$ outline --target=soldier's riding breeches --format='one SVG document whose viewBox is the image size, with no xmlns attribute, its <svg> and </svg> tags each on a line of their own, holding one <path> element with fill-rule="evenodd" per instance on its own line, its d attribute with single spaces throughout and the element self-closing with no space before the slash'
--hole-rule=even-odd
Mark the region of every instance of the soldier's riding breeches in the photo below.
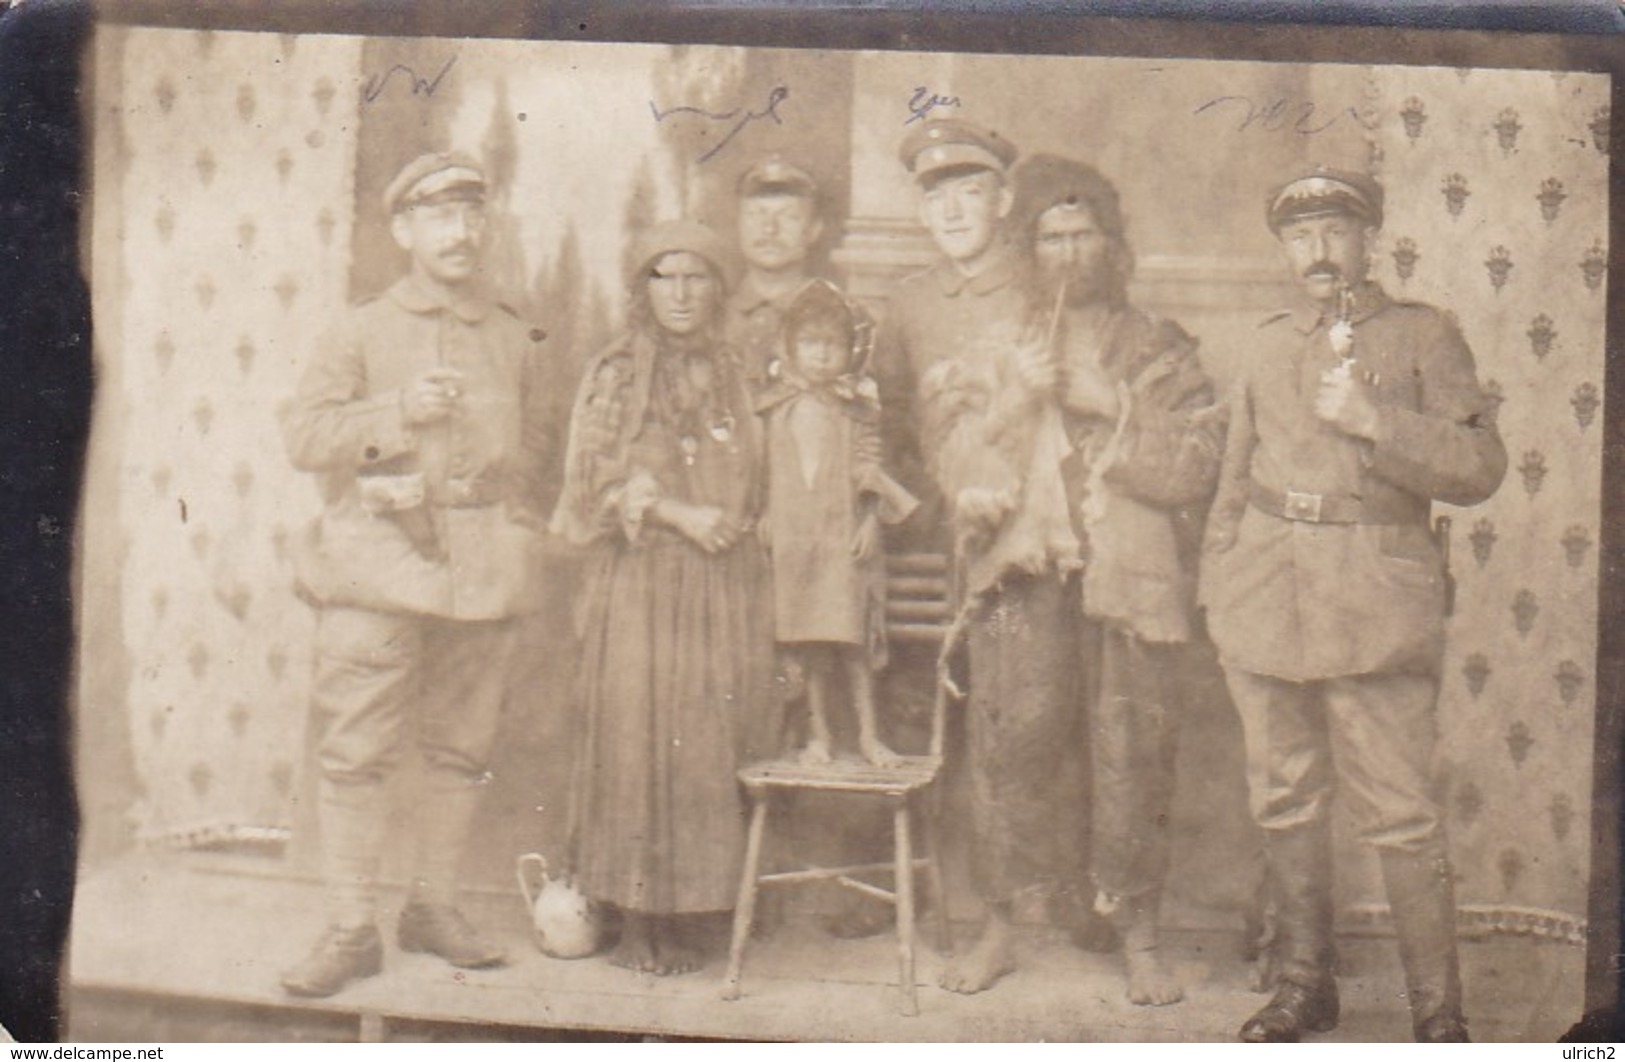
<svg viewBox="0 0 1625 1062">
<path fill-rule="evenodd" d="M 483 774 L 496 736 L 504 692 L 506 664 L 515 635 L 510 621 L 462 621 L 358 609 L 330 608 L 322 610 L 317 631 L 313 700 L 318 760 L 323 776 L 343 783 L 383 779 L 395 765 L 406 740 L 415 740 L 431 773 L 444 771 L 470 779 Z"/>
<path fill-rule="evenodd" d="M 1335 785 L 1341 788 L 1355 818 L 1361 840 L 1380 850 L 1434 854 L 1443 843 L 1442 820 L 1433 785 L 1437 683 L 1432 676 L 1417 674 L 1364 675 L 1296 683 L 1226 668 L 1227 684 L 1243 724 L 1251 807 L 1257 823 L 1266 830 L 1289 830 L 1324 818 Z"/>
</svg>

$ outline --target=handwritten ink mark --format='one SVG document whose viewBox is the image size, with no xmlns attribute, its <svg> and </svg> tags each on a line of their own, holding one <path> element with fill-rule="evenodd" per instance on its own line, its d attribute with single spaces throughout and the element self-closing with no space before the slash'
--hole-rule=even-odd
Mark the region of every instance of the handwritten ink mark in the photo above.
<svg viewBox="0 0 1625 1062">
<path fill-rule="evenodd" d="M 363 87 L 363 102 L 370 103 L 377 99 L 397 73 L 403 74 L 409 79 L 412 95 L 433 96 L 444 78 L 457 60 L 455 55 L 448 59 L 433 78 L 426 79 L 421 77 L 410 67 L 404 64 L 397 63 L 382 75 L 372 75 Z"/>
<path fill-rule="evenodd" d="M 777 111 L 778 106 L 791 95 L 786 86 L 777 86 L 769 94 L 765 108 L 758 112 L 739 107 L 727 112 L 714 112 L 692 106 L 678 106 L 663 110 L 651 100 L 649 104 L 651 113 L 657 124 L 676 114 L 695 114 L 709 121 L 722 122 L 735 121 L 734 125 L 721 140 L 696 160 L 702 164 L 720 152 L 745 128 L 753 122 L 770 117 L 775 124 L 782 125 L 783 121 Z"/>
<path fill-rule="evenodd" d="M 936 94 L 923 85 L 915 88 L 909 102 L 910 117 L 903 122 L 905 126 L 924 119 L 936 107 L 958 107 L 962 104 L 957 96 L 944 96 Z"/>
<path fill-rule="evenodd" d="M 1292 101 L 1284 96 L 1260 105 L 1249 97 L 1238 95 L 1224 95 L 1210 100 L 1195 109 L 1193 114 L 1200 115 L 1223 104 L 1240 104 L 1242 117 L 1236 127 L 1238 133 L 1255 126 L 1267 132 L 1274 132 L 1289 128 L 1298 135 L 1311 136 L 1325 131 L 1347 116 L 1362 124 L 1358 111 L 1353 107 L 1337 112 L 1319 124 L 1313 124 L 1318 106 L 1312 101 Z"/>
</svg>

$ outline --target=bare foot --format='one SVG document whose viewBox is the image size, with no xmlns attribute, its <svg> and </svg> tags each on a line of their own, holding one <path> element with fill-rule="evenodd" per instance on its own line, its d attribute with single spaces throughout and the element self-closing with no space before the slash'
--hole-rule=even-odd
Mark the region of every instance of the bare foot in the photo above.
<svg viewBox="0 0 1625 1062">
<path fill-rule="evenodd" d="M 809 740 L 805 746 L 797 755 L 797 760 L 803 764 L 827 764 L 831 762 L 832 758 L 829 746 L 826 741 L 814 738 Z"/>
<path fill-rule="evenodd" d="M 625 911 L 619 944 L 609 956 L 610 964 L 643 973 L 657 973 L 659 964 L 648 916 Z"/>
<path fill-rule="evenodd" d="M 1008 924 L 999 918 L 990 917 L 984 926 L 981 936 L 967 953 L 951 960 L 940 975 L 939 982 L 944 989 L 964 994 L 975 994 L 989 989 L 1003 977 L 1015 970 L 1014 951 Z"/>
<path fill-rule="evenodd" d="M 1125 952 L 1128 970 L 1128 995 L 1131 1002 L 1137 1005 L 1160 1006 L 1176 1003 L 1183 999 L 1183 989 L 1177 978 L 1162 962 L 1156 949 Z"/>
<path fill-rule="evenodd" d="M 862 755 L 869 764 L 884 767 L 896 767 L 902 762 L 902 757 L 878 739 L 870 739 L 860 742 Z"/>
<path fill-rule="evenodd" d="M 653 972 L 659 976 L 679 975 L 698 971 L 704 968 L 704 958 L 687 945 L 673 944 L 660 948 L 660 957 Z"/>
<path fill-rule="evenodd" d="M 663 919 L 654 936 L 657 961 L 651 972 L 661 976 L 678 975 L 697 971 L 703 968 L 706 958 L 704 949 L 693 938 L 690 927 L 683 926 L 676 918 Z"/>
</svg>

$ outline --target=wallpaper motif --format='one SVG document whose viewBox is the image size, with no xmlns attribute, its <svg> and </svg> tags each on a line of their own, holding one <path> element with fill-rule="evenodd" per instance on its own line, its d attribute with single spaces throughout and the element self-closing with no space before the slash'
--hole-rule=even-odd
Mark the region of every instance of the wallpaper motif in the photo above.
<svg viewBox="0 0 1625 1062">
<path fill-rule="evenodd" d="M 316 507 L 313 487 L 289 467 L 276 427 L 273 407 L 292 387 L 322 326 L 344 302 L 349 249 L 360 44 L 356 41 L 264 34 L 123 30 L 122 134 L 128 164 L 117 183 L 124 222 L 121 266 L 125 281 L 117 357 L 124 433 L 115 448 L 122 466 L 118 514 L 126 545 L 121 606 L 130 670 L 127 711 L 142 797 L 132 812 L 138 837 L 183 844 L 282 839 L 306 715 L 312 613 L 293 599 L 289 541 Z"/>
<path fill-rule="evenodd" d="M 127 545 L 120 605 L 130 667 L 127 710 L 143 798 L 133 810 L 141 836 L 190 844 L 285 836 L 307 705 L 311 613 L 292 597 L 288 541 L 316 506 L 311 484 L 288 467 L 274 423 L 274 401 L 290 391 L 313 342 L 347 298 L 361 43 L 327 38 L 128 30 L 123 35 L 122 135 L 130 160 L 116 184 L 124 225 L 119 396 L 124 428 L 118 517 Z M 1506 484 L 1485 505 L 1449 513 L 1458 590 L 1440 707 L 1445 792 L 1465 923 L 1579 939 L 1586 902 L 1594 685 L 1606 246 L 1607 80 L 1586 75 L 1385 68 L 1369 78 L 1372 156 L 1388 190 L 1388 216 L 1374 266 L 1390 293 L 1455 310 L 1487 383 L 1504 398 L 1500 423 L 1511 457 Z M 1382 920 L 1376 876 L 1344 857 L 1353 916 Z M 570 253 L 535 278 L 535 294 L 577 287 Z M 480 110 L 464 138 L 492 149 L 488 112 Z"/>
<path fill-rule="evenodd" d="M 1464 922 L 1579 939 L 1586 911 L 1596 642 L 1607 214 L 1608 80 L 1580 74 L 1432 69 L 1386 69 L 1373 76 L 1373 158 L 1389 193 L 1377 274 L 1391 294 L 1433 303 L 1456 312 L 1486 385 L 1503 398 L 1499 423 L 1510 456 L 1507 480 L 1492 500 L 1467 510 L 1435 509 L 1452 517 L 1453 568 L 1458 585 L 1440 708 L 1447 804 Z"/>
</svg>

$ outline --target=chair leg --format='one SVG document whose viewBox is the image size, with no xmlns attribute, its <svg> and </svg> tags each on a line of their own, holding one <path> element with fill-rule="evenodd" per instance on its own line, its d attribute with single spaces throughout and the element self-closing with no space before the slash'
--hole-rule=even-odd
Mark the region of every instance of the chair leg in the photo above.
<svg viewBox="0 0 1625 1062">
<path fill-rule="evenodd" d="M 952 955 L 953 947 L 948 911 L 948 899 L 943 876 L 943 854 L 936 819 L 927 808 L 923 829 L 929 848 L 930 860 L 927 867 L 928 881 L 932 891 L 933 907 L 933 924 L 936 950 L 943 956 Z"/>
<path fill-rule="evenodd" d="M 762 845 L 768 813 L 768 798 L 765 792 L 750 793 L 752 812 L 742 876 L 734 916 L 728 966 L 722 996 L 726 1001 L 740 998 L 743 954 L 750 935 L 758 889 L 758 873 Z"/>
<path fill-rule="evenodd" d="M 894 832 L 895 836 L 897 927 L 900 962 L 900 986 L 902 993 L 901 1013 L 906 1016 L 918 1015 L 917 990 L 915 980 L 914 926 L 915 916 L 914 902 L 913 857 L 910 832 L 910 814 L 907 800 L 899 800 L 894 809 Z"/>
</svg>

